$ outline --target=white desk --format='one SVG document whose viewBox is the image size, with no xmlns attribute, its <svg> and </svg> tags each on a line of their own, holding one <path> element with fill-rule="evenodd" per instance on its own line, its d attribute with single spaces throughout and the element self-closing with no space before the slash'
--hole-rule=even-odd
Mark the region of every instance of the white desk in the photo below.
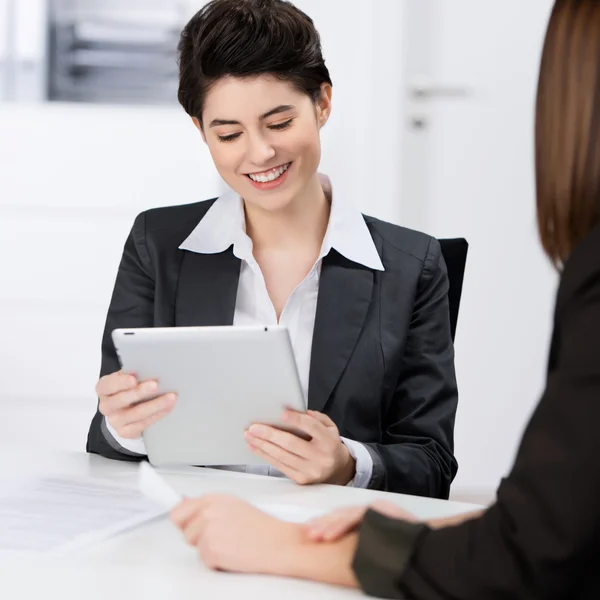
<svg viewBox="0 0 600 600">
<path fill-rule="evenodd" d="M 360 593 L 307 582 L 277 578 L 215 573 L 207 569 L 199 562 L 193 549 L 185 545 L 180 534 L 165 518 L 118 536 L 72 556 L 45 562 L 0 565 L 0 598 L 13 600 L 24 598 L 33 600 L 53 598 L 87 600 L 127 599 L 132 600 L 214 600 L 234 598 L 270 600 L 293 600 L 297 598 L 316 600 L 332 600 L 361 597 Z M 426 518 L 456 514 L 474 509 L 473 505 L 327 485 L 300 487 L 287 480 L 205 469 L 183 469 L 177 473 L 169 473 L 164 476 L 176 490 L 189 497 L 206 492 L 223 492 L 232 493 L 250 500 L 330 509 L 346 505 L 368 503 L 381 498 L 393 501 L 422 518 Z M 33 474 L 51 471 L 72 475 L 90 475 L 101 480 L 116 481 L 136 488 L 137 466 L 76 452 L 51 451 L 40 453 L 40 449 L 0 445 L 0 471 L 4 474 Z"/>
</svg>

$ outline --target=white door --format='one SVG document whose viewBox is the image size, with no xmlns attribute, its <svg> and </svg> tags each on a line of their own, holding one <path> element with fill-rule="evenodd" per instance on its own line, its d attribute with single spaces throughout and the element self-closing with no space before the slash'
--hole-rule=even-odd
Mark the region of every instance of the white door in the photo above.
<svg viewBox="0 0 600 600">
<path fill-rule="evenodd" d="M 539 249 L 536 232 L 533 161 L 534 100 L 541 48 L 552 1 L 405 0 L 404 38 L 405 42 L 404 69 L 405 100 L 402 130 L 401 223 L 440 237 L 466 237 L 470 247 L 457 333 L 456 346 L 460 397 L 456 431 L 456 453 L 461 467 L 452 492 L 456 496 L 491 492 L 510 466 L 522 429 L 544 383 L 553 296 L 556 278 Z"/>
</svg>

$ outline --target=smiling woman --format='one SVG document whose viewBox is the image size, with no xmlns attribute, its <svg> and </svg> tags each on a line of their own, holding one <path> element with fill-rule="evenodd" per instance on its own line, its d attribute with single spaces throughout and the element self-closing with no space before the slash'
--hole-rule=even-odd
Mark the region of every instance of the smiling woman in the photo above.
<svg viewBox="0 0 600 600">
<path fill-rule="evenodd" d="M 457 467 L 453 454 L 453 428 L 457 399 L 447 293 L 448 281 L 439 243 L 432 237 L 361 215 L 347 199 L 333 194 L 328 178 L 317 174 L 321 155 L 320 131 L 332 111 L 332 81 L 322 56 L 319 35 L 309 17 L 288 2 L 277 0 L 212 0 L 184 27 L 179 46 L 179 100 L 207 145 L 215 165 L 230 190 L 218 199 L 147 211 L 138 216 L 127 240 L 108 313 L 103 340 L 101 378 L 96 387 L 100 402 L 88 436 L 88 451 L 123 460 L 140 460 L 146 455 L 141 433 L 172 410 L 178 400 L 173 393 L 154 399 L 156 383 L 121 374 L 110 332 L 115 328 L 279 324 L 288 329 L 308 410 L 305 414 L 288 413 L 282 417 L 303 437 L 261 424 L 242 434 L 251 450 L 266 463 L 260 467 L 233 466 L 243 470 L 288 477 L 300 484 L 324 482 L 446 498 Z"/>
<path fill-rule="evenodd" d="M 215 82 L 206 98 L 202 114 L 192 117 L 208 146 L 217 169 L 229 186 L 240 194 L 251 207 L 269 210 L 280 209 L 289 204 L 292 199 L 296 202 L 308 202 L 319 196 L 313 183 L 320 159 L 320 143 L 319 130 L 327 122 L 331 109 L 331 84 L 323 81 L 320 94 L 316 102 L 307 94 L 269 74 L 251 79 L 227 75 Z M 242 97 L 246 99 L 242 105 L 238 100 Z M 256 193 L 271 190 L 271 194 Z"/>
</svg>

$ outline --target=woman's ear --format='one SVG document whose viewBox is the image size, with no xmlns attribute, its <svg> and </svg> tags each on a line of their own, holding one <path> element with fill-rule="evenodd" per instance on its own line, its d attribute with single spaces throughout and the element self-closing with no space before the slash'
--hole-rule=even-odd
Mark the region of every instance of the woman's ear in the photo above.
<svg viewBox="0 0 600 600">
<path fill-rule="evenodd" d="M 206 143 L 206 137 L 201 123 L 197 117 L 192 117 L 192 122 L 193 120 L 194 125 L 199 131 L 204 142 Z"/>
<path fill-rule="evenodd" d="M 319 124 L 319 127 L 323 127 L 328 120 L 331 113 L 332 91 L 332 86 L 326 82 L 321 85 L 321 92 L 316 106 L 317 110 L 317 116 Z"/>
</svg>

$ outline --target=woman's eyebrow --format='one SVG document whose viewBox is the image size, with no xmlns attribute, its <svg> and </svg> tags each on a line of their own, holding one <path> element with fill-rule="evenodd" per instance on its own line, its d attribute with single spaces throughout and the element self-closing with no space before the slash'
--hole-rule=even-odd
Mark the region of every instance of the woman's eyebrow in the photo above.
<svg viewBox="0 0 600 600">
<path fill-rule="evenodd" d="M 294 109 L 295 107 L 292 105 L 280 105 L 263 114 L 260 118 L 261 121 L 271 116 Z M 241 124 L 238 120 L 220 119 L 213 119 L 208 127 L 212 127 L 224 125 L 239 125 Z"/>
</svg>

